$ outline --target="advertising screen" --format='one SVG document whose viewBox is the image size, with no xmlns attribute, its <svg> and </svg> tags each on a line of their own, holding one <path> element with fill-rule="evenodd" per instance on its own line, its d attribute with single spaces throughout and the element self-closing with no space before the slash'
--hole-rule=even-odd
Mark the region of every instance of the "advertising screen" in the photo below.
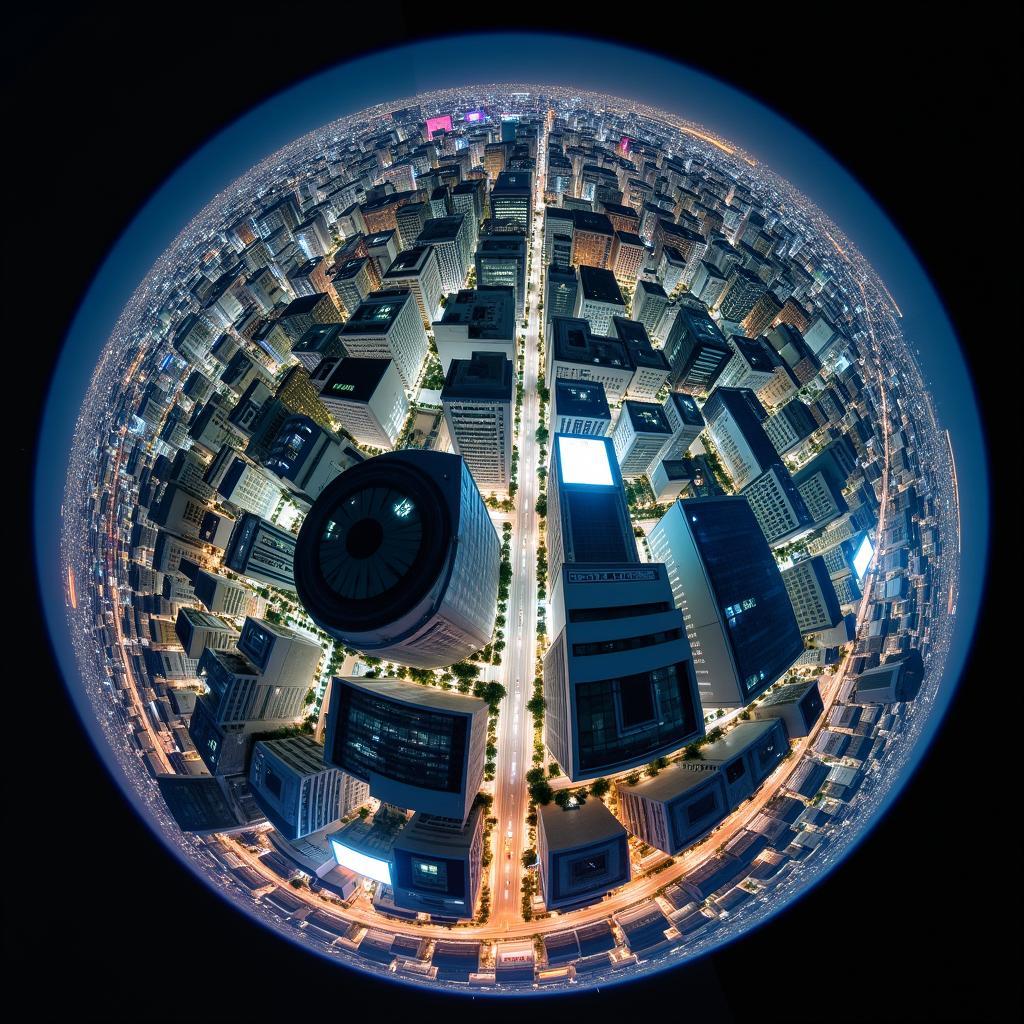
<svg viewBox="0 0 1024 1024">
<path fill-rule="evenodd" d="M 485 118 L 486 112 L 484 108 L 479 108 L 479 109 L 465 112 L 463 120 L 467 122 L 480 122 Z"/>
<path fill-rule="evenodd" d="M 853 568 L 858 580 L 862 579 L 873 555 L 873 547 L 869 539 L 865 537 L 856 552 L 853 558 Z"/>
<path fill-rule="evenodd" d="M 372 857 L 343 845 L 335 840 L 330 840 L 337 863 L 341 866 L 349 869 L 356 873 L 387 885 L 391 885 L 391 878 L 390 867 L 387 861 Z"/>
<path fill-rule="evenodd" d="M 427 139 L 430 140 L 435 133 L 442 130 L 448 132 L 452 132 L 452 120 L 451 115 L 439 115 L 426 120 Z"/>
</svg>

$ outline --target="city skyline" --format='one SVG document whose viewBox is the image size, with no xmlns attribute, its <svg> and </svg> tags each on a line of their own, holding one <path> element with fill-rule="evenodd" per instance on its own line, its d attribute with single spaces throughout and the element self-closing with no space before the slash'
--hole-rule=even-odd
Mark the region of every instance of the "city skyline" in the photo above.
<svg viewBox="0 0 1024 1024">
<path fill-rule="evenodd" d="M 865 316 L 865 322 L 870 324 L 865 336 L 870 335 L 873 342 L 877 323 L 880 329 L 888 332 L 887 336 L 889 343 L 898 344 L 897 339 L 899 335 L 889 298 L 885 294 L 885 289 L 872 281 L 869 276 L 865 276 L 857 287 L 872 289 L 872 298 L 864 300 L 874 307 L 874 313 L 868 313 L 867 316 L 878 316 L 877 321 L 869 321 Z M 839 255 L 840 262 L 844 263 L 853 258 L 853 251 L 849 246 L 845 238 L 839 233 L 828 232 L 827 240 Z M 530 423 L 543 427 L 543 421 L 538 419 L 540 411 L 537 407 L 537 398 L 532 396 L 532 403 L 528 399 L 524 406 L 523 419 L 524 426 Z M 706 160 L 711 164 L 716 154 L 723 152 L 720 147 L 723 143 L 719 139 L 715 139 L 717 144 L 706 145 L 701 152 L 701 159 Z M 524 501 L 525 495 L 529 494 L 529 490 L 525 488 L 525 480 L 528 479 L 534 483 L 534 474 L 528 473 L 525 478 L 521 473 L 520 478 L 524 483 L 524 490 L 520 494 L 518 505 L 520 511 L 531 508 L 533 503 Z M 537 302 L 539 297 L 535 283 L 531 281 L 530 286 L 532 294 L 528 302 L 530 316 L 535 319 L 537 314 Z M 480 92 L 471 89 L 462 91 L 470 93 L 473 101 L 485 106 L 483 100 L 494 97 L 494 92 Z M 691 129 L 681 133 L 683 137 L 697 139 L 701 142 L 707 142 L 706 138 L 700 136 L 706 136 L 707 132 L 700 130 L 699 136 L 691 133 L 700 129 Z M 422 102 L 429 102 L 432 98 L 438 107 L 444 102 L 451 102 L 451 96 L 446 96 L 436 99 L 432 97 L 426 101 L 422 95 L 417 98 Z M 532 322 L 526 332 L 530 339 L 534 338 L 537 329 Z M 545 90 L 555 96 L 555 91 L 548 87 L 535 85 L 531 89 L 535 91 Z M 535 245 L 535 254 L 534 259 L 535 267 L 534 276 L 540 268 L 536 265 L 540 263 Z M 825 232 L 826 226 L 834 226 L 829 224 L 823 219 L 815 224 L 820 227 Z M 888 462 L 888 428 L 887 426 L 886 443 L 886 459 Z M 566 101 L 568 97 L 563 93 L 559 98 L 559 102 Z M 144 359 L 145 353 L 139 348 L 139 357 Z M 858 268 L 858 273 L 866 268 L 862 263 Z M 509 641 L 513 639 L 514 633 L 510 628 Z M 592 110 L 594 108 L 587 108 L 581 103 L 581 109 Z M 543 207 L 539 207 L 535 213 L 543 212 Z M 607 97 L 602 97 L 601 101 L 607 104 Z M 883 391 L 882 406 L 885 407 L 885 399 Z M 777 179 L 770 178 L 773 184 L 777 184 Z M 526 436 L 533 432 L 524 429 Z M 538 343 L 542 343 L 539 334 L 537 334 Z M 521 521 L 517 526 L 520 530 L 523 525 Z M 506 799 L 499 793 L 499 800 Z M 71 581 L 71 587 L 75 588 L 75 582 Z M 899 784 L 893 783 L 894 791 Z M 624 921 L 632 927 L 632 922 L 627 922 L 624 917 Z M 523 550 L 528 554 L 528 547 Z M 885 474 L 888 475 L 888 470 L 884 470 Z M 852 277 L 852 282 L 858 279 Z M 588 102 L 593 103 L 592 97 Z M 545 931 L 552 930 L 545 927 Z M 883 507 L 886 500 L 883 498 Z M 539 157 L 539 161 L 543 159 Z M 127 376 L 131 376 L 130 372 Z"/>
</svg>

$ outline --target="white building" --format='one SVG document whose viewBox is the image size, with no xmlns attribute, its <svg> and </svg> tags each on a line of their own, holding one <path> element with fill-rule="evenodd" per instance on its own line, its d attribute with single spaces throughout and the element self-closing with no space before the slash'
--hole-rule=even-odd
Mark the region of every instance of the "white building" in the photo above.
<svg viewBox="0 0 1024 1024">
<path fill-rule="evenodd" d="M 360 304 L 342 329 L 341 335 L 346 353 L 350 356 L 365 359 L 392 359 L 404 387 L 411 391 L 416 384 L 424 361 L 429 351 L 427 335 L 415 299 L 408 289 L 389 289 L 375 292 Z"/>
<path fill-rule="evenodd" d="M 319 396 L 332 417 L 360 444 L 387 450 L 393 447 L 408 414 L 409 408 L 396 365 L 393 360 L 381 358 L 349 358 L 339 360 L 323 385 Z"/>
</svg>

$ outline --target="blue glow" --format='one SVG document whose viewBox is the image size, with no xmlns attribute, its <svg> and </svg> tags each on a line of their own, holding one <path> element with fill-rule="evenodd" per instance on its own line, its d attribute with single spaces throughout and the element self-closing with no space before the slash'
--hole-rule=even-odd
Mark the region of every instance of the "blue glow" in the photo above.
<svg viewBox="0 0 1024 1024">
<path fill-rule="evenodd" d="M 569 484 L 586 484 L 608 486 L 614 484 L 607 453 L 606 443 L 596 439 L 562 436 L 558 437 L 559 447 L 559 458 L 562 482 Z"/>
</svg>

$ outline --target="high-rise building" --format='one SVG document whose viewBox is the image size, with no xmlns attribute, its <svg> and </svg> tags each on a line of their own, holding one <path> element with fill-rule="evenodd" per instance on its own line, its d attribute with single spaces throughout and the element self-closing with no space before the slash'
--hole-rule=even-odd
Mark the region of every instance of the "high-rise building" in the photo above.
<svg viewBox="0 0 1024 1024">
<path fill-rule="evenodd" d="M 380 276 L 375 263 L 367 256 L 348 259 L 336 268 L 332 281 L 335 290 L 348 312 L 358 308 L 359 304 L 373 292 L 381 287 Z"/>
<path fill-rule="evenodd" d="M 416 385 L 424 361 L 429 351 L 429 343 L 417 304 L 409 290 L 396 288 L 377 291 L 359 305 L 342 329 L 342 338 L 347 355 L 362 359 L 393 359 L 404 388 L 410 390 Z"/>
<path fill-rule="evenodd" d="M 796 619 L 776 562 L 746 498 L 738 496 L 681 500 L 672 505 L 648 536 L 653 557 L 666 564 L 676 604 L 684 614 L 694 658 L 701 703 L 706 708 L 747 706 L 785 673 L 804 649 Z"/>
<path fill-rule="evenodd" d="M 625 306 L 619 287 L 612 272 L 599 267 L 580 265 L 577 270 L 579 280 L 573 317 L 587 320 L 594 335 L 605 336 L 612 333 L 612 317 L 624 316 Z"/>
<path fill-rule="evenodd" d="M 644 474 L 672 437 L 672 430 L 661 406 L 655 403 L 626 400 L 623 404 L 612 437 L 622 476 L 626 479 L 633 479 Z"/>
<path fill-rule="evenodd" d="M 210 613 L 235 618 L 248 615 L 259 618 L 265 613 L 266 604 L 265 599 L 253 593 L 250 589 L 227 577 L 206 570 L 191 562 L 182 562 L 180 569 L 191 580 L 196 597 Z"/>
<path fill-rule="evenodd" d="M 471 812 L 484 772 L 488 705 L 478 698 L 393 679 L 335 678 L 332 683 L 325 741 L 325 762 L 368 784 L 371 796 L 385 803 L 465 823 Z"/>
<path fill-rule="evenodd" d="M 433 328 L 438 355 L 443 371 L 447 373 L 453 359 L 468 360 L 476 352 L 499 352 L 514 364 L 516 357 L 516 328 L 514 291 L 506 286 L 481 286 L 474 289 L 463 289 L 449 297 L 440 321 L 434 323 Z"/>
<path fill-rule="evenodd" d="M 303 416 L 295 416 L 285 421 L 265 463 L 266 468 L 287 485 L 300 501 L 311 504 L 333 479 L 352 466 L 364 460 L 365 456 L 353 445 Z"/>
<path fill-rule="evenodd" d="M 441 274 L 436 249 L 432 246 L 422 245 L 402 250 L 383 274 L 383 287 L 387 289 L 408 289 L 414 297 L 422 319 L 425 330 L 430 331 L 430 325 L 440 306 L 443 295 Z"/>
<path fill-rule="evenodd" d="M 709 393 L 734 353 L 717 326 L 704 309 L 687 304 L 680 304 L 663 350 L 671 368 L 670 381 L 676 389 L 692 395 L 700 395 Z"/>
<path fill-rule="evenodd" d="M 548 267 L 545 277 L 545 294 L 544 309 L 545 333 L 553 318 L 557 316 L 564 317 L 572 317 L 578 289 L 578 279 L 574 270 L 563 268 L 553 263 Z"/>
<path fill-rule="evenodd" d="M 750 313 L 754 305 L 767 289 L 763 280 L 751 271 L 741 266 L 736 266 L 727 278 L 727 283 L 719 301 L 717 311 L 722 318 L 734 322 L 740 322 Z"/>
<path fill-rule="evenodd" d="M 665 385 L 670 373 L 670 367 L 662 351 L 654 348 L 643 323 L 620 316 L 612 316 L 610 332 L 625 345 L 634 373 L 625 393 L 630 398 L 645 402 L 653 402 Z"/>
<path fill-rule="evenodd" d="M 236 629 L 219 616 L 193 608 L 181 607 L 178 612 L 174 627 L 176 635 L 182 646 L 186 657 L 197 660 L 206 648 L 221 650 L 233 648 L 240 635 Z"/>
<path fill-rule="evenodd" d="M 452 665 L 490 642 L 495 620 L 501 544 L 464 459 L 457 455 L 412 448 L 379 456 L 349 469 L 324 490 L 302 524 L 296 555 L 297 586 L 304 606 L 321 627 L 357 650 L 421 669 Z"/>
<path fill-rule="evenodd" d="M 611 416 L 603 385 L 596 382 L 587 383 L 561 379 L 556 379 L 551 389 L 551 433 L 604 436 L 608 433 L 611 423 Z"/>
<path fill-rule="evenodd" d="M 345 808 L 346 776 L 340 771 L 323 763 L 324 747 L 307 736 L 301 734 L 278 739 L 259 741 L 254 745 L 249 776 L 250 789 L 257 803 L 283 838 L 292 841 L 333 826 L 350 808 Z"/>
<path fill-rule="evenodd" d="M 624 770 L 677 750 L 703 735 L 704 729 L 690 649 L 681 612 L 674 606 L 665 566 L 657 563 L 583 561 L 578 559 L 561 563 L 552 584 L 552 626 L 555 637 L 544 657 L 545 743 L 566 775 L 574 782 Z"/>
<path fill-rule="evenodd" d="M 429 246 L 436 250 L 441 277 L 442 289 L 445 294 L 458 291 L 463 287 L 472 258 L 469 221 L 465 214 L 432 218 L 427 222 L 416 241 L 416 247 Z"/>
<path fill-rule="evenodd" d="M 474 255 L 477 286 L 510 286 L 514 291 L 516 319 L 523 319 L 525 308 L 527 248 L 525 234 L 500 233 L 481 236 Z"/>
<path fill-rule="evenodd" d="M 789 745 L 782 720 L 770 720 L 739 723 L 722 738 L 701 748 L 701 760 L 677 762 L 657 775 L 634 786 L 620 782 L 617 787 L 620 814 L 629 831 L 650 846 L 672 855 L 679 853 L 712 830 L 723 818 L 757 790 L 789 752 Z"/>
<path fill-rule="evenodd" d="M 614 240 L 614 229 L 610 220 L 605 214 L 591 212 L 590 210 L 573 210 L 573 219 L 571 263 L 574 267 L 587 266 L 595 268 L 608 269 L 610 265 L 612 247 Z"/>
<path fill-rule="evenodd" d="M 564 809 L 556 804 L 539 805 L 537 815 L 537 850 L 542 893 L 548 911 L 593 901 L 630 880 L 631 874 L 628 839 L 625 829 L 599 799 L 589 799 L 581 805 L 574 800 Z"/>
<path fill-rule="evenodd" d="M 490 199 L 491 214 L 494 219 L 508 219 L 517 221 L 528 237 L 532 230 L 533 205 L 532 174 L 528 171 L 501 171 L 491 188 Z"/>
<path fill-rule="evenodd" d="M 554 588 L 558 580 L 563 562 L 634 562 L 639 560 L 618 464 L 610 437 L 578 437 L 556 434 L 553 439 L 548 486 L 547 542 L 550 579 Z"/>
<path fill-rule="evenodd" d="M 792 400 L 784 405 L 775 413 L 769 416 L 763 424 L 766 434 L 781 457 L 795 449 L 818 429 L 819 425 L 809 406 L 798 400 Z"/>
<path fill-rule="evenodd" d="M 781 360 L 764 338 L 746 338 L 740 335 L 733 335 L 728 339 L 734 353 L 716 383 L 718 387 L 737 388 L 746 388 L 757 392 L 774 378 L 777 370 L 782 365 Z"/>
<path fill-rule="evenodd" d="M 484 492 L 496 490 L 507 491 L 511 480 L 513 436 L 512 412 L 513 394 L 513 363 L 501 352 L 473 352 L 471 359 L 453 359 L 450 365 L 441 394 L 441 402 L 455 452 L 463 457 L 479 489 Z"/>
<path fill-rule="evenodd" d="M 637 280 L 647 260 L 648 251 L 642 239 L 636 233 L 616 231 L 609 260 L 611 269 L 618 282 L 631 287 Z"/>
<path fill-rule="evenodd" d="M 386 450 L 393 448 L 410 410 L 398 368 L 393 360 L 386 358 L 365 358 L 347 357 L 338 361 L 322 384 L 321 398 L 335 420 L 361 445 Z"/>
<path fill-rule="evenodd" d="M 226 464 L 216 486 L 218 495 L 227 503 L 242 511 L 250 512 L 263 518 L 272 516 L 281 498 L 280 484 L 249 459 L 227 446 L 221 452 L 227 453 Z"/>
<path fill-rule="evenodd" d="M 924 670 L 922 655 L 918 649 L 914 648 L 907 652 L 887 658 L 882 664 L 861 673 L 856 679 L 854 692 L 851 699 L 855 704 L 887 704 L 914 700 L 918 694 L 923 680 Z"/>
<path fill-rule="evenodd" d="M 705 420 L 696 402 L 691 396 L 681 392 L 671 392 L 667 397 L 662 407 L 663 412 L 671 430 L 671 435 L 659 455 L 659 459 L 677 460 L 683 457 L 704 428 Z"/>
<path fill-rule="evenodd" d="M 822 556 L 818 555 L 795 563 L 782 571 L 782 578 L 794 610 L 801 635 L 831 629 L 839 624 L 843 616 L 835 590 Z"/>
<path fill-rule="evenodd" d="M 462 920 L 473 916 L 483 877 L 482 865 L 484 810 L 478 805 L 471 809 L 467 821 L 418 812 L 399 832 L 392 846 L 392 896 L 395 907 L 403 910 L 430 914 L 432 920 Z"/>
<path fill-rule="evenodd" d="M 580 318 L 554 317 L 550 322 L 546 347 L 547 380 L 550 387 L 558 379 L 603 384 L 608 403 L 616 403 L 621 400 L 634 376 L 634 368 L 627 346 L 617 336 L 607 337 L 592 333 L 589 322 Z"/>
<path fill-rule="evenodd" d="M 256 581 L 289 591 L 295 591 L 293 564 L 296 539 L 294 535 L 251 513 L 244 513 L 237 522 L 230 538 L 223 560 L 225 566 L 235 572 Z"/>
<path fill-rule="evenodd" d="M 822 715 L 824 707 L 816 679 L 810 679 L 781 686 L 753 708 L 752 715 L 755 720 L 763 720 L 773 718 L 781 719 L 790 739 L 795 740 L 808 734 Z"/>
<path fill-rule="evenodd" d="M 747 500 L 768 542 L 775 547 L 790 543 L 810 533 L 814 528 L 812 517 L 788 470 L 781 462 L 776 461 L 761 474 L 743 488 L 741 493 Z"/>
<path fill-rule="evenodd" d="M 310 374 L 314 373 L 322 360 L 329 357 L 340 358 L 346 354 L 341 333 L 342 324 L 317 324 L 305 332 L 293 348 L 292 353 Z"/>
<path fill-rule="evenodd" d="M 707 426 L 707 431 L 736 488 L 741 490 L 780 460 L 767 436 L 762 425 L 767 415 L 754 393 L 748 389 L 719 388 L 714 390 L 702 410 Z"/>
<path fill-rule="evenodd" d="M 631 318 L 644 324 L 650 337 L 659 337 L 658 328 L 664 313 L 669 304 L 668 297 L 661 285 L 656 282 L 642 279 L 637 282 L 631 305 Z"/>
</svg>

